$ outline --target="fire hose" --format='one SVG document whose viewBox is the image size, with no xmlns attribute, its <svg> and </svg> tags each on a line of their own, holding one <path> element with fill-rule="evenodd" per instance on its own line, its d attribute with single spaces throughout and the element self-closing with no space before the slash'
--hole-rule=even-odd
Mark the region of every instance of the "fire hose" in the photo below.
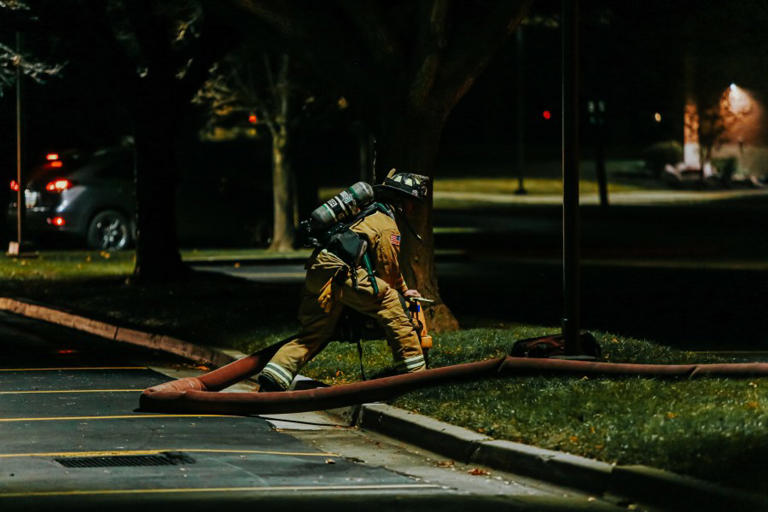
<svg viewBox="0 0 768 512">
<path fill-rule="evenodd" d="M 544 374 L 594 376 L 695 377 L 702 376 L 768 376 L 768 363 L 660 364 L 617 363 L 558 359 L 516 357 L 509 356 L 431 369 L 420 372 L 380 378 L 361 382 L 298 391 L 233 393 L 220 391 L 259 372 L 283 344 L 287 343 L 291 337 L 201 376 L 183 378 L 151 387 L 143 391 L 140 400 L 140 410 L 176 413 L 209 413 L 242 415 L 288 413 L 330 409 L 368 402 L 389 400 L 413 390 L 455 381 L 505 376 L 538 375 Z"/>
</svg>

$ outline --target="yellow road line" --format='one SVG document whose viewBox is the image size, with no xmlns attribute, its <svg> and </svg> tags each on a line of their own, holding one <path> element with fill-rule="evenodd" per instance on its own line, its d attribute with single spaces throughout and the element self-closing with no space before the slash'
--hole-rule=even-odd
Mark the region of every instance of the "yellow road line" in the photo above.
<svg viewBox="0 0 768 512">
<path fill-rule="evenodd" d="M 34 457 L 59 457 L 63 458 L 70 457 L 88 457 L 125 456 L 154 455 L 166 452 L 205 453 L 224 453 L 241 454 L 272 455 L 324 457 L 334 456 L 338 457 L 340 455 L 334 453 L 320 452 L 290 452 L 263 450 L 221 449 L 206 449 L 168 448 L 166 449 L 138 450 L 119 450 L 97 451 L 69 452 L 49 452 L 6 454 L 0 454 L 0 459 Z"/>
<path fill-rule="evenodd" d="M 39 417 L 17 418 L 0 418 L 0 423 L 31 421 L 56 421 L 79 420 L 97 420 L 120 419 L 140 419 L 163 418 L 191 418 L 224 417 L 238 417 L 230 415 L 204 414 L 157 414 L 153 415 L 147 414 L 137 414 L 135 415 L 92 416 L 74 416 L 52 417 Z"/>
<path fill-rule="evenodd" d="M 92 370 L 147 370 L 148 368 L 143 366 L 137 367 L 122 366 L 124 367 L 117 366 L 119 367 L 69 367 L 47 368 L 13 368 L 9 369 L 5 368 L 0 368 L 0 372 L 21 372 L 44 371 L 69 371 Z"/>
<path fill-rule="evenodd" d="M 80 390 L 77 389 L 73 390 L 33 390 L 11 391 L 0 391 L 0 395 L 29 394 L 46 394 L 69 393 L 106 393 L 129 392 L 140 392 L 144 389 L 90 389 Z"/>
<path fill-rule="evenodd" d="M 0 493 L 0 498 L 38 497 L 55 496 L 111 495 L 130 494 L 157 494 L 170 493 L 243 492 L 314 491 L 357 491 L 415 489 L 440 488 L 433 484 L 372 484 L 370 485 L 308 486 L 276 486 L 254 487 L 228 487 L 194 488 L 144 489 L 121 489 L 87 490 L 22 492 Z"/>
</svg>

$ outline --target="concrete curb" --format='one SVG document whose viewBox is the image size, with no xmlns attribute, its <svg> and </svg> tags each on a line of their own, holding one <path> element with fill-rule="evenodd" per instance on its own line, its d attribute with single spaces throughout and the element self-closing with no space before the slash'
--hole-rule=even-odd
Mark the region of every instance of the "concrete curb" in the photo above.
<svg viewBox="0 0 768 512">
<path fill-rule="evenodd" d="M 479 464 L 595 494 L 610 494 L 635 500 L 644 504 L 661 506 L 665 508 L 672 506 L 674 510 L 716 510 L 743 511 L 768 510 L 768 499 L 763 496 L 721 486 L 705 481 L 642 465 L 620 466 L 570 454 L 503 440 L 495 440 L 464 428 L 384 404 L 363 404 L 358 419 L 358 425 L 469 464 Z"/>
<path fill-rule="evenodd" d="M 24 316 L 56 324 L 92 334 L 104 338 L 115 341 L 129 343 L 147 348 L 165 351 L 200 363 L 211 363 L 220 367 L 245 355 L 237 351 L 217 349 L 198 345 L 165 335 L 155 334 L 118 326 L 86 317 L 61 309 L 47 306 L 29 301 L 22 301 L 4 297 L 0 297 L 0 309 Z"/>
<path fill-rule="evenodd" d="M 185 258 L 183 261 L 186 265 L 191 266 L 203 267 L 212 266 L 231 265 L 238 264 L 244 266 L 253 266 L 260 265 L 269 266 L 295 264 L 304 264 L 310 255 L 305 256 L 299 256 L 264 258 L 253 258 L 249 257 L 239 258 L 228 257 L 214 258 Z"/>
<path fill-rule="evenodd" d="M 745 511 L 768 510 L 768 498 L 646 466 L 618 466 L 570 454 L 487 437 L 470 430 L 384 404 L 376 403 L 337 409 L 330 412 L 345 419 L 349 423 L 387 435 L 462 462 L 478 464 L 597 494 L 607 493 L 636 500 L 641 503 L 666 507 L 674 506 L 676 510 L 714 510 Z M 108 339 L 172 353 L 197 362 L 221 366 L 246 355 L 238 351 L 204 347 L 171 337 L 117 326 L 38 303 L 0 297 L 0 309 L 24 316 L 60 325 Z"/>
</svg>

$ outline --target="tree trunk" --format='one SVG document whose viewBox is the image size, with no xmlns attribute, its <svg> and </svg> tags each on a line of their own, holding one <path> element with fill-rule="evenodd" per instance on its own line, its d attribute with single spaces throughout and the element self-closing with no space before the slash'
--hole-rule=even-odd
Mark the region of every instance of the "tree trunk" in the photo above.
<svg viewBox="0 0 768 512">
<path fill-rule="evenodd" d="M 390 105 L 385 105 L 381 112 L 383 123 L 380 138 L 377 176 L 385 177 L 390 167 L 402 172 L 413 172 L 433 177 L 436 159 L 446 115 L 440 110 L 405 108 L 394 108 Z M 422 295 L 435 300 L 435 304 L 425 311 L 430 330 L 439 331 L 457 330 L 460 326 L 454 315 L 440 297 L 434 259 L 433 206 L 432 184 L 430 184 L 429 199 L 407 219 L 410 229 L 407 225 L 399 226 L 403 239 L 400 258 L 402 271 L 408 286 L 419 290 Z M 411 228 L 423 239 L 417 239 Z"/>
<path fill-rule="evenodd" d="M 173 147 L 177 113 L 166 99 L 173 96 L 173 88 L 164 86 L 163 80 L 155 80 L 151 82 L 138 84 L 138 96 L 134 112 L 136 203 L 137 208 L 136 221 L 137 226 L 136 259 L 132 282 L 155 282 L 176 280 L 185 277 L 189 271 L 181 261 L 176 234 L 175 211 L 176 171 Z"/>
<path fill-rule="evenodd" d="M 288 137 L 286 128 L 283 124 L 272 136 L 272 167 L 273 189 L 273 210 L 274 214 L 273 231 L 273 237 L 269 249 L 275 251 L 287 251 L 293 249 L 295 238 L 295 227 L 296 205 L 294 180 L 288 154 Z"/>
</svg>

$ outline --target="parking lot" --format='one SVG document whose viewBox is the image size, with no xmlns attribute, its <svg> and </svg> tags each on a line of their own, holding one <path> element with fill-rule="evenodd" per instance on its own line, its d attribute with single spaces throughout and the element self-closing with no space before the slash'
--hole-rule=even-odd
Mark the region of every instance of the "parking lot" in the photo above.
<svg viewBox="0 0 768 512">
<path fill-rule="evenodd" d="M 240 496 L 269 493 L 404 492 L 437 488 L 429 484 L 385 470 L 354 463 L 336 455 L 312 449 L 294 437 L 275 431 L 263 418 L 214 415 L 168 415 L 137 412 L 139 392 L 146 387 L 167 381 L 168 377 L 147 367 L 147 362 L 166 365 L 180 363 L 166 357 L 127 348 L 87 351 L 79 340 L 63 338 L 47 340 L 37 334 L 24 331 L 23 320 L 4 314 L 3 338 L 7 355 L 0 370 L 0 435 L 2 467 L 0 495 L 3 505 L 55 505 L 79 508 L 85 502 L 101 503 L 104 498 L 118 502 L 129 497 L 146 496 L 204 495 L 203 500 L 222 495 Z"/>
</svg>

